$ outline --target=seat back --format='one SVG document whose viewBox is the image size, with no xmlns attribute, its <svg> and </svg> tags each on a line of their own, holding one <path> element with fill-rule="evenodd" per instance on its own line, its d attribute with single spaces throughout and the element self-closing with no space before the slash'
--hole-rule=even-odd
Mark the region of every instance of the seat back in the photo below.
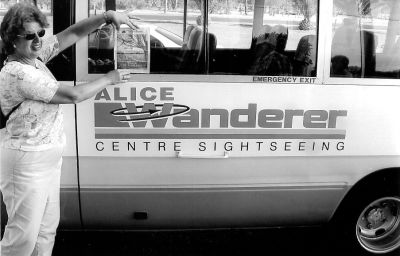
<svg viewBox="0 0 400 256">
<path fill-rule="evenodd" d="M 269 43 L 274 46 L 274 47 L 277 52 L 284 53 L 286 46 L 288 38 L 288 29 L 286 26 L 280 25 L 276 25 L 271 28 L 269 35 L 267 39 L 268 43 Z"/>
<path fill-rule="evenodd" d="M 201 49 L 202 41 L 202 34 L 203 32 L 201 28 L 200 27 L 196 27 L 191 30 L 190 35 L 188 41 L 187 48 L 190 50 L 197 50 Z"/>
<path fill-rule="evenodd" d="M 194 25 L 191 25 L 187 26 L 187 27 L 184 35 L 182 47 L 187 47 L 187 46 L 189 39 L 191 33 L 196 26 Z"/>
<path fill-rule="evenodd" d="M 397 39 L 397 40 L 389 50 L 385 50 L 388 52 L 381 57 L 386 59 L 383 60 L 385 61 L 381 61 L 381 63 L 380 68 L 384 71 L 395 72 L 397 77 L 399 76 L 400 72 L 400 38 Z"/>
<path fill-rule="evenodd" d="M 253 59 L 248 72 L 249 74 L 258 75 L 292 75 L 292 69 L 291 64 L 285 53 L 285 49 L 288 37 L 288 28 L 282 25 L 275 25 L 270 29 L 268 34 L 265 34 L 265 38 L 263 39 L 263 35 L 256 40 L 256 45 L 253 51 Z"/>
<path fill-rule="evenodd" d="M 179 69 L 189 73 L 200 73 L 204 71 L 205 65 L 204 67 L 205 61 L 204 63 L 205 57 L 205 53 L 203 45 L 203 30 L 199 27 L 195 27 L 191 29 L 187 44 L 183 48 L 184 50 L 182 59 L 182 63 Z M 209 58 L 209 64 L 210 64 L 209 68 L 212 69 L 214 61 L 214 54 L 216 49 L 217 41 L 216 36 L 211 33 L 207 33 L 208 50 Z"/>
<path fill-rule="evenodd" d="M 311 76 L 315 75 L 316 65 L 316 48 L 317 40 L 316 35 L 307 35 L 302 37 L 299 41 L 294 57 L 293 72 L 294 75 L 303 76 Z"/>
<path fill-rule="evenodd" d="M 217 45 L 217 40 L 216 36 L 212 33 L 208 33 L 207 36 L 208 36 L 209 52 L 209 70 L 211 73 L 214 69 L 215 57 L 215 53 Z"/>
</svg>

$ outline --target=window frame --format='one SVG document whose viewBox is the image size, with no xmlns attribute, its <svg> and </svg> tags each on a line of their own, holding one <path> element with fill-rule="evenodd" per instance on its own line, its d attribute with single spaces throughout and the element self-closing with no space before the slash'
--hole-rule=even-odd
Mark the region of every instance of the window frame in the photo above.
<svg viewBox="0 0 400 256">
<path fill-rule="evenodd" d="M 257 78 L 262 77 L 266 77 L 268 76 L 248 75 L 220 74 L 209 73 L 211 74 L 135 74 L 133 80 L 140 82 L 199 82 L 234 83 L 260 83 Z M 78 42 L 76 46 L 76 76 L 78 82 L 95 80 L 103 74 L 89 74 L 87 62 L 88 56 L 88 38 L 86 37 Z M 315 84 L 322 84 L 324 80 L 324 64 L 325 62 L 324 55 L 319 49 L 324 49 L 324 44 L 325 40 L 321 40 L 325 31 L 320 29 L 320 28 L 323 23 L 323 19 L 321 19 L 324 8 L 321 8 L 321 0 L 317 0 L 318 9 L 317 30 L 317 62 L 316 64 L 317 72 L 315 77 L 306 77 L 308 78 L 312 78 Z M 75 6 L 76 10 L 76 20 L 77 22 L 88 17 L 89 7 L 89 0 L 84 1 L 77 1 Z M 204 24 L 204 32 L 208 32 L 208 27 Z M 206 8 L 208 4 L 208 1 L 204 1 Z M 208 13 L 204 15 L 204 19 L 207 19 Z M 283 77 L 298 77 L 296 76 L 280 76 Z M 253 31 L 254 29 L 254 16 L 253 18 Z"/>
<path fill-rule="evenodd" d="M 388 78 L 356 78 L 330 77 L 330 67 L 331 63 L 333 32 L 333 10 L 334 6 L 333 1 L 335 0 L 330 0 L 325 3 L 323 8 L 326 15 L 324 27 L 330 28 L 324 30 L 324 35 L 326 40 L 328 40 L 324 45 L 324 50 L 325 60 L 324 67 L 325 67 L 323 79 L 324 84 L 339 85 L 350 85 L 373 86 L 391 86 L 400 84 L 400 79 Z"/>
</svg>

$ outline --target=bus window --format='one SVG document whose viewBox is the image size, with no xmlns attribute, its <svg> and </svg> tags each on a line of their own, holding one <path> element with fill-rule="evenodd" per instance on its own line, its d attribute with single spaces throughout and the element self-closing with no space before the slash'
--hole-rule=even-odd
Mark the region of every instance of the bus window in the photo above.
<svg viewBox="0 0 400 256">
<path fill-rule="evenodd" d="M 254 0 L 240 1 L 209 1 L 199 0 L 177 1 L 145 1 L 133 0 L 121 1 L 89 0 L 89 14 L 101 13 L 107 9 L 106 5 L 112 3 L 117 11 L 129 11 L 140 20 L 135 22 L 141 27 L 149 27 L 150 35 L 150 74 L 182 74 L 235 75 L 316 76 L 317 9 L 318 5 L 317 0 L 297 1 L 293 0 L 285 1 Z M 104 73 L 114 68 L 112 32 L 112 27 L 105 26 L 89 36 L 89 73 Z"/>
<path fill-rule="evenodd" d="M 400 40 L 398 40 L 400 35 L 400 2 L 395 0 L 382 1 L 378 0 L 334 0 L 332 49 L 331 64 L 331 77 L 366 78 L 399 78 L 400 64 Z"/>
<path fill-rule="evenodd" d="M 197 63 L 189 63 L 189 57 L 199 53 L 201 45 L 201 36 L 203 29 L 203 16 L 201 10 L 201 1 L 188 0 L 186 8 L 183 1 L 170 1 L 165 5 L 166 1 L 148 1 L 128 0 L 126 1 L 114 1 L 115 7 L 117 11 L 128 11 L 139 19 L 134 22 L 141 28 L 148 28 L 150 35 L 150 47 L 151 51 L 150 58 L 150 73 L 190 73 L 189 68 L 196 70 L 203 70 L 204 62 L 199 60 Z M 104 73 L 114 68 L 113 42 L 112 37 L 114 32 L 112 26 L 104 26 L 89 36 L 89 73 Z M 111 1 L 99 0 L 89 0 L 89 15 L 99 14 L 110 8 L 105 5 Z M 184 13 L 185 8 L 186 16 Z"/>
<path fill-rule="evenodd" d="M 251 51 L 251 62 L 247 74 L 256 75 L 269 75 L 278 76 L 283 75 L 306 76 L 316 76 L 317 20 L 317 15 L 318 5 L 316 0 L 298 1 L 281 1 L 255 0 L 254 15 Z"/>
</svg>

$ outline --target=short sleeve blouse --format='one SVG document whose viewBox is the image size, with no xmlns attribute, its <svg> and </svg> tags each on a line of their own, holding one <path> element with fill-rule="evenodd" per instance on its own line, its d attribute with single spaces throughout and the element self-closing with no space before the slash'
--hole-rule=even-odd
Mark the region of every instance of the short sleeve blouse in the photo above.
<svg viewBox="0 0 400 256">
<path fill-rule="evenodd" d="M 41 53 L 39 57 L 36 61 L 36 67 L 15 61 L 7 62 L 0 73 L 0 100 L 1 108 L 4 114 L 8 114 L 12 108 L 21 102 L 23 103 L 11 114 L 6 126 L 1 133 L 3 147 L 28 151 L 40 151 L 65 144 L 65 136 L 63 130 L 63 114 L 61 108 L 58 104 L 49 104 L 58 89 L 59 84 L 51 73 L 44 64 L 58 54 L 59 50 L 59 44 L 56 36 L 52 36 L 43 40 L 43 45 Z"/>
</svg>

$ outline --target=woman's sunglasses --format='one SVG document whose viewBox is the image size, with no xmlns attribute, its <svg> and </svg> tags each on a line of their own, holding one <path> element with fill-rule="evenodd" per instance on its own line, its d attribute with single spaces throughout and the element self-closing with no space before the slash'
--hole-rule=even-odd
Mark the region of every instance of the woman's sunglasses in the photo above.
<svg viewBox="0 0 400 256">
<path fill-rule="evenodd" d="M 18 37 L 22 37 L 26 39 L 27 40 L 32 40 L 36 38 L 37 35 L 40 38 L 44 36 L 45 34 L 45 30 L 43 29 L 44 30 L 40 30 L 39 32 L 27 34 L 21 35 L 17 35 Z"/>
</svg>

